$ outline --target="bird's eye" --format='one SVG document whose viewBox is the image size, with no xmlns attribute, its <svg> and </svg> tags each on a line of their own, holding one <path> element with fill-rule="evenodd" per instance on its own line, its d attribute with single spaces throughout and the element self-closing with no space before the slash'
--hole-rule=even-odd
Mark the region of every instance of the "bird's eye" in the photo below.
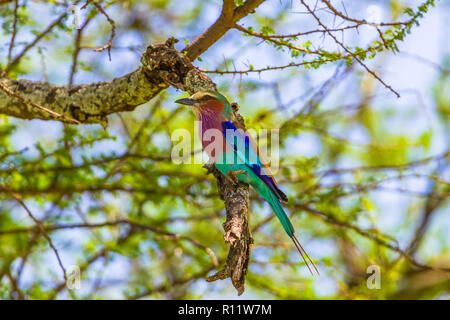
<svg viewBox="0 0 450 320">
<path fill-rule="evenodd" d="M 212 100 L 215 98 L 209 95 L 206 95 L 204 96 L 199 100 L 204 101 Z"/>
</svg>

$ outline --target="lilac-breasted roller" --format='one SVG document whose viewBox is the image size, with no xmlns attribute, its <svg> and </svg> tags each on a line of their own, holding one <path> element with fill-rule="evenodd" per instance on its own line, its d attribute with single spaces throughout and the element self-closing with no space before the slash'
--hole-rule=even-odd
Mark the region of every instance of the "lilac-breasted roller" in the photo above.
<svg viewBox="0 0 450 320">
<path fill-rule="evenodd" d="M 304 253 L 319 275 L 319 272 L 298 240 L 291 222 L 281 204 L 288 201 L 287 197 L 280 189 L 260 153 L 256 144 L 235 119 L 231 105 L 224 96 L 217 92 L 197 92 L 190 97 L 181 99 L 174 102 L 191 106 L 200 123 L 200 134 L 203 148 L 217 169 L 226 176 L 247 183 L 255 189 L 257 193 L 268 202 L 278 218 L 287 234 L 292 240 L 310 272 L 312 272 L 303 254 Z"/>
</svg>

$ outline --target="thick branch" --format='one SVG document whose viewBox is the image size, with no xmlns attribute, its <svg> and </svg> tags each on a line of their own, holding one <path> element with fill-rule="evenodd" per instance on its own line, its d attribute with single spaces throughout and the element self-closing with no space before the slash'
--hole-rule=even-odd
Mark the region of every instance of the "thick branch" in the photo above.
<svg viewBox="0 0 450 320">
<path fill-rule="evenodd" d="M 1 79 L 2 85 L 23 99 L 19 99 L 4 90 L 0 90 L 0 113 L 24 119 L 58 119 L 54 114 L 44 111 L 47 109 L 62 116 L 58 120 L 73 119 L 81 123 L 98 123 L 106 125 L 107 121 L 106 116 L 113 113 L 132 110 L 138 106 L 150 100 L 162 90 L 171 85 L 183 89 L 183 82 L 189 70 L 194 68 L 185 56 L 174 49 L 175 39 L 171 39 L 164 44 L 152 45 L 148 47 L 142 58 L 142 67 L 129 74 L 111 81 L 95 83 L 86 85 L 74 85 L 57 86 L 46 83 L 23 80 L 17 80 Z M 43 107 L 38 109 L 36 105 Z M 33 104 L 27 103 L 32 100 Z"/>
<path fill-rule="evenodd" d="M 160 81 L 150 82 L 142 68 L 141 68 L 123 77 L 106 82 L 95 83 L 87 85 L 69 86 L 57 86 L 46 83 L 23 80 L 2 80 L 3 84 L 16 94 L 69 119 L 74 119 L 82 123 L 96 123 L 107 124 L 106 116 L 112 113 L 132 110 L 139 105 L 148 101 L 168 85 Z M 24 119 L 56 119 L 53 115 L 37 108 L 30 104 L 9 95 L 5 91 L 0 91 L 0 113 Z"/>
</svg>

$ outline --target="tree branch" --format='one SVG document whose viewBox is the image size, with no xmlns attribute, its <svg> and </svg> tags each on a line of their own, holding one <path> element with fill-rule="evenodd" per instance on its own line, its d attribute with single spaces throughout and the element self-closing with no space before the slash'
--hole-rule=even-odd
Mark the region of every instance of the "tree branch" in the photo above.
<svg viewBox="0 0 450 320">
<path fill-rule="evenodd" d="M 171 38 L 164 44 L 150 45 L 142 57 L 143 66 L 129 74 L 111 81 L 95 83 L 86 85 L 74 85 L 57 86 L 46 83 L 23 80 L 15 80 L 3 79 L 1 83 L 7 90 L 0 91 L 0 113 L 24 119 L 57 119 L 68 123 L 70 118 L 82 124 L 94 123 L 107 124 L 107 115 L 114 113 L 133 110 L 138 106 L 148 101 L 170 85 L 183 90 L 183 82 L 189 70 L 194 69 L 186 57 L 174 49 L 175 39 Z"/>
<path fill-rule="evenodd" d="M 264 0 L 248 0 L 241 6 L 235 8 L 234 0 L 224 0 L 222 11 L 216 22 L 212 25 L 190 45 L 183 50 L 182 50 L 192 62 L 197 58 L 219 39 L 241 19 L 254 11 Z"/>
<path fill-rule="evenodd" d="M 64 280 L 67 281 L 66 271 L 65 267 L 64 267 L 60 256 L 50 237 L 48 235 L 45 229 L 39 220 L 35 218 L 29 209 L 26 205 L 20 198 L 13 194 L 13 198 L 23 207 L 29 216 L 36 224 L 46 240 L 47 240 L 51 248 L 54 252 L 57 259 L 59 265 L 62 271 Z"/>
<path fill-rule="evenodd" d="M 161 81 L 150 82 L 142 68 L 139 69 L 125 76 L 111 81 L 75 86 L 68 85 L 62 86 L 57 86 L 46 83 L 23 80 L 3 80 L 3 84 L 17 95 L 36 104 L 54 112 L 68 119 L 73 119 L 83 124 L 96 123 L 106 125 L 107 121 L 106 116 L 112 113 L 132 110 L 139 105 L 148 101 L 167 86 Z M 34 107 L 22 100 L 9 95 L 1 90 L 0 95 L 0 113 L 24 119 L 56 119 L 54 115 Z"/>
</svg>

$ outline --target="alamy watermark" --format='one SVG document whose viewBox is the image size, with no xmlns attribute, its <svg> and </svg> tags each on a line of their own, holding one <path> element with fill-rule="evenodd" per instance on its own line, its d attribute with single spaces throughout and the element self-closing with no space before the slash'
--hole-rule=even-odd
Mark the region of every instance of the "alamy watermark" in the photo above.
<svg viewBox="0 0 450 320">
<path fill-rule="evenodd" d="M 79 290 L 81 286 L 81 271 L 79 266 L 77 265 L 72 265 L 67 268 L 66 273 L 66 279 L 67 277 L 66 285 L 69 290 Z"/>
<path fill-rule="evenodd" d="M 70 5 L 67 9 L 67 13 L 69 14 L 68 27 L 74 29 L 81 29 L 81 12 L 80 8 L 74 5 Z"/>
<path fill-rule="evenodd" d="M 212 128 L 203 130 L 201 121 L 194 121 L 194 136 L 192 136 L 191 131 L 182 128 L 174 130 L 171 136 L 171 140 L 173 144 L 171 152 L 171 159 L 176 164 L 201 164 L 210 161 L 220 164 L 229 164 L 234 165 L 245 164 L 258 167 L 266 167 L 274 174 L 279 168 L 279 129 L 273 129 L 269 130 L 265 129 L 255 130 L 251 129 L 244 131 L 240 129 L 226 128 L 222 130 Z M 193 152 L 193 148 L 202 145 L 203 152 Z M 260 174 L 265 174 L 264 169 Z M 200 132 L 200 138 L 197 133 Z"/>
<path fill-rule="evenodd" d="M 381 271 L 379 266 L 377 265 L 371 265 L 367 267 L 366 272 L 369 276 L 366 281 L 367 288 L 372 290 L 373 289 L 381 289 Z"/>
</svg>

